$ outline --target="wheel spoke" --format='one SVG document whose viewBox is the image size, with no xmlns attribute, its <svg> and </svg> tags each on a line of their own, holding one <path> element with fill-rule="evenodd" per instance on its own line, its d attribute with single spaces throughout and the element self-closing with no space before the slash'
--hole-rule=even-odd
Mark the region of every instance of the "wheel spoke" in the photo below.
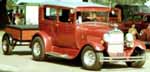
<svg viewBox="0 0 150 72">
<path fill-rule="evenodd" d="M 41 52 L 40 49 L 40 45 L 37 41 L 35 44 L 34 42 L 33 51 L 34 55 L 39 56 Z"/>
<path fill-rule="evenodd" d="M 84 61 L 86 65 L 91 66 L 95 63 L 96 59 L 95 53 L 92 51 L 87 51 L 86 53 L 85 51 L 84 57 Z"/>
<path fill-rule="evenodd" d="M 4 52 L 5 51 L 6 53 L 8 46 L 7 41 L 5 39 L 2 44 L 2 48 Z"/>
</svg>

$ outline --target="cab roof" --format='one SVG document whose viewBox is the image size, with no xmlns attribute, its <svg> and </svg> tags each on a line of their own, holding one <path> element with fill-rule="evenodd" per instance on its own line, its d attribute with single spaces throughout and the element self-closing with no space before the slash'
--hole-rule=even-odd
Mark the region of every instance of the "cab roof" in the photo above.
<svg viewBox="0 0 150 72">
<path fill-rule="evenodd" d="M 89 2 L 68 2 L 53 0 L 18 0 L 17 4 L 33 4 L 44 5 L 48 5 L 61 6 L 69 8 L 73 8 L 82 7 L 107 7 L 108 9 L 108 6 L 97 4 Z"/>
</svg>

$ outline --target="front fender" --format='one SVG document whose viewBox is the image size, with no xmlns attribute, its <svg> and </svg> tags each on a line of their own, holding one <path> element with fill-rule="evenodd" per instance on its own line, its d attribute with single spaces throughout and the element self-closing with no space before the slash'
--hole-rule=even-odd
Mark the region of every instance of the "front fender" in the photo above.
<svg viewBox="0 0 150 72">
<path fill-rule="evenodd" d="M 126 48 L 125 51 L 126 56 L 131 56 L 136 49 L 138 48 L 144 51 L 146 50 L 146 46 L 145 46 L 144 42 L 143 42 L 139 40 L 135 40 L 134 43 L 134 47 L 132 48 Z"/>
<path fill-rule="evenodd" d="M 144 42 L 139 40 L 135 40 L 134 43 L 134 48 L 138 47 L 143 50 L 146 50 L 146 47 Z"/>
<path fill-rule="evenodd" d="M 52 40 L 51 36 L 50 36 L 46 33 L 42 31 L 40 31 L 38 32 L 33 36 L 32 40 L 32 42 L 34 38 L 38 36 L 43 40 L 44 44 L 45 53 L 46 52 L 50 52 L 52 49 L 53 44 L 52 46 Z M 32 43 L 31 42 L 31 44 L 32 44 Z M 30 44 L 30 46 L 31 46 L 31 45 Z"/>
<path fill-rule="evenodd" d="M 103 51 L 105 47 L 104 48 L 103 44 L 95 42 L 88 42 L 88 44 L 92 46 L 96 51 Z"/>
</svg>

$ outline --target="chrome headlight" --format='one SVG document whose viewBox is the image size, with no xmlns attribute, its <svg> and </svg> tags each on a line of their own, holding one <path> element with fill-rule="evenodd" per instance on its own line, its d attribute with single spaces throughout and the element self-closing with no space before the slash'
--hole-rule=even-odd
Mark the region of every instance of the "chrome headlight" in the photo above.
<svg viewBox="0 0 150 72">
<path fill-rule="evenodd" d="M 126 41 L 133 41 L 134 39 L 134 38 L 133 34 L 129 33 L 127 33 L 126 36 Z"/>
<path fill-rule="evenodd" d="M 142 36 L 144 32 L 144 30 L 141 30 L 140 34 L 138 35 Z"/>
<path fill-rule="evenodd" d="M 104 41 L 108 42 L 109 38 L 109 34 L 107 33 L 105 33 L 103 37 L 104 39 Z"/>
<path fill-rule="evenodd" d="M 127 33 L 126 36 L 126 46 L 129 47 L 133 47 L 134 45 L 134 38 L 133 34 L 129 33 Z"/>
</svg>

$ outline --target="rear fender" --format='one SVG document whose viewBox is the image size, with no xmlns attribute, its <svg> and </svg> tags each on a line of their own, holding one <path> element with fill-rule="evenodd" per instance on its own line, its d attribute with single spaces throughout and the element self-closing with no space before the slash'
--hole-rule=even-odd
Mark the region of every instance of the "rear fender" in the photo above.
<svg viewBox="0 0 150 72">
<path fill-rule="evenodd" d="M 50 52 L 52 48 L 53 44 L 52 46 L 52 41 L 51 36 L 50 36 L 46 33 L 42 31 L 37 32 L 34 36 L 33 35 L 32 42 L 34 38 L 38 36 L 43 40 L 44 44 L 45 53 L 46 52 Z M 30 48 L 32 44 L 33 43 L 31 43 Z"/>
<path fill-rule="evenodd" d="M 4 32 L 2 39 L 3 40 L 5 36 L 12 37 L 11 34 L 5 33 Z"/>
</svg>

